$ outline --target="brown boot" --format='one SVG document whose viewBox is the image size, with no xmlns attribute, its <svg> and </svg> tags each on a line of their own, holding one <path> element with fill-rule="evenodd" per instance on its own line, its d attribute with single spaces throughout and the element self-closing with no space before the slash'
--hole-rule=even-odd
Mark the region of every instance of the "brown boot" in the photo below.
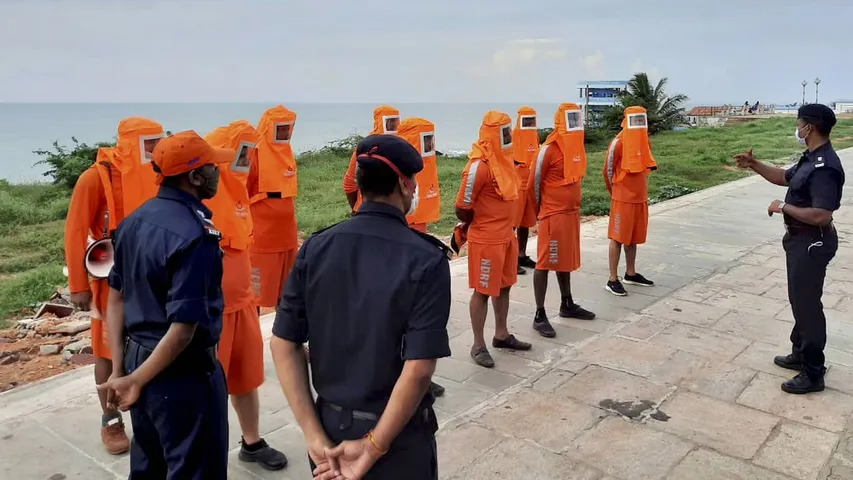
<svg viewBox="0 0 853 480">
<path fill-rule="evenodd" d="M 130 441 L 125 431 L 125 426 L 120 418 L 111 419 L 106 425 L 102 425 L 101 433 L 102 441 L 107 452 L 113 455 L 120 455 L 129 451 Z"/>
</svg>

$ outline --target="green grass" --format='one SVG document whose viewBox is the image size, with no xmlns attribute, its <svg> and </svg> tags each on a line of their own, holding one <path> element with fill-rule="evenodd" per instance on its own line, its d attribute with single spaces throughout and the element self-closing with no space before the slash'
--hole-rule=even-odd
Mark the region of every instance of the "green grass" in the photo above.
<svg viewBox="0 0 853 480">
<path fill-rule="evenodd" d="M 69 195 L 62 187 L 41 184 L 12 185 L 0 180 L 0 317 L 12 316 L 45 299 L 66 280 L 61 272 L 63 264 L 63 220 L 67 211 Z M 732 168 L 732 156 L 752 146 L 758 159 L 788 161 L 804 149 L 793 140 L 794 118 L 780 118 L 751 122 L 723 128 L 709 128 L 665 133 L 652 137 L 652 146 L 659 168 L 650 178 L 650 197 L 654 203 L 743 177 L 746 173 Z M 349 210 L 342 190 L 342 179 L 349 160 L 348 150 L 326 150 L 299 156 L 299 195 L 297 199 L 297 213 L 300 230 L 306 235 L 346 218 Z M 609 198 L 602 179 L 603 156 L 610 136 L 597 133 L 587 146 L 589 167 L 584 184 L 583 215 L 607 215 L 609 208 Z M 456 222 L 453 211 L 461 173 L 468 159 L 463 157 L 439 157 L 439 177 L 442 196 L 442 219 L 429 227 L 431 232 L 441 235 L 449 234 Z M 839 121 L 833 133 L 835 148 L 853 147 L 853 118 Z"/>
</svg>

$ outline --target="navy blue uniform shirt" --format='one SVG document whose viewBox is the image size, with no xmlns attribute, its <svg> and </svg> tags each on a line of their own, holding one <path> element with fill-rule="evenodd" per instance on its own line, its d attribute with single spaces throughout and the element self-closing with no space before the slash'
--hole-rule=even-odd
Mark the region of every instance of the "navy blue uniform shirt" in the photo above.
<svg viewBox="0 0 853 480">
<path fill-rule="evenodd" d="M 316 234 L 304 243 L 300 250 L 279 302 L 273 332 L 277 337 L 297 343 L 311 342 L 310 360 L 314 388 L 323 400 L 347 408 L 382 413 L 406 360 L 417 359 L 435 359 L 451 355 L 446 327 L 450 311 L 451 291 L 448 249 L 438 241 L 410 229 L 402 212 L 392 206 L 376 203 L 365 203 L 353 218 Z M 434 400 L 428 392 L 421 406 L 430 406 Z"/>
<path fill-rule="evenodd" d="M 811 151 L 805 151 L 797 164 L 785 171 L 785 178 L 789 186 L 785 199 L 785 203 L 804 208 L 811 207 L 834 211 L 839 209 L 841 200 L 845 176 L 841 161 L 829 142 Z M 805 224 L 785 214 L 785 224 L 797 226 L 805 226 Z"/>
<path fill-rule="evenodd" d="M 222 327 L 223 297 L 221 288 L 222 272 L 222 252 L 219 245 L 220 233 L 213 228 L 211 211 L 192 195 L 174 188 L 163 186 L 155 197 L 138 208 L 121 223 L 115 235 L 115 262 L 108 280 L 110 286 L 123 294 L 126 332 L 133 340 L 152 350 L 165 334 L 172 322 L 197 324 L 191 346 L 202 348 L 214 346 L 219 340 Z"/>
</svg>

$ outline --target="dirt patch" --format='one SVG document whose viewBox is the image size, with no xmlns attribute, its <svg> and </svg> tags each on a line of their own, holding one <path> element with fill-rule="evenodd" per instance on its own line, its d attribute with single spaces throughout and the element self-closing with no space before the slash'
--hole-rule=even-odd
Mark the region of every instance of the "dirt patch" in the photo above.
<svg viewBox="0 0 853 480">
<path fill-rule="evenodd" d="M 0 393 L 20 386 L 31 383 L 60 374 L 79 367 L 65 361 L 61 355 L 53 355 L 51 356 L 32 356 L 26 357 L 8 365 L 0 365 Z"/>
</svg>

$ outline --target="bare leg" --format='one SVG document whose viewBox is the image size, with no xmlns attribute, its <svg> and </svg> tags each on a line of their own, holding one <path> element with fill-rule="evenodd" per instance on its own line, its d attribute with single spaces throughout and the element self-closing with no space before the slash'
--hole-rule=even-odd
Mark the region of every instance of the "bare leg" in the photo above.
<svg viewBox="0 0 853 480">
<path fill-rule="evenodd" d="M 96 357 L 94 370 L 96 385 L 104 384 L 109 378 L 112 373 L 112 361 L 109 359 Z M 104 417 L 107 418 L 114 418 L 120 416 L 118 411 L 109 407 L 107 404 L 107 392 L 104 390 L 98 390 L 98 395 Z"/>
<path fill-rule="evenodd" d="M 526 251 L 529 235 L 529 228 L 525 227 L 519 227 L 517 230 L 517 235 L 519 246 L 519 257 L 523 257 L 526 256 Z"/>
<path fill-rule="evenodd" d="M 571 292 L 571 276 L 570 272 L 556 272 L 556 275 L 561 295 L 562 301 L 563 306 L 570 307 L 574 304 Z"/>
<path fill-rule="evenodd" d="M 509 306 L 509 294 L 511 287 L 501 289 L 499 296 L 495 297 L 492 297 L 492 304 L 494 308 L 495 320 L 495 338 L 499 339 L 499 340 L 508 338 L 510 334 L 507 325 L 507 321 Z"/>
<path fill-rule="evenodd" d="M 259 397 L 257 389 L 238 395 L 231 395 L 231 403 L 237 415 L 240 425 L 244 442 L 250 445 L 259 442 L 261 438 L 259 431 Z"/>
<path fill-rule="evenodd" d="M 482 348 L 486 346 L 484 338 L 484 328 L 488 311 L 488 296 L 474 291 L 470 300 L 469 309 L 474 340 L 473 348 Z"/>
<path fill-rule="evenodd" d="M 624 248 L 626 256 L 626 275 L 631 276 L 636 275 L 636 263 L 637 245 L 625 245 Z"/>
<path fill-rule="evenodd" d="M 541 310 L 544 309 L 544 305 L 548 284 L 548 277 L 549 271 L 536 269 L 533 277 L 534 297 L 537 310 Z M 559 273 L 558 278 L 559 280 Z"/>
<path fill-rule="evenodd" d="M 621 253 L 621 249 L 622 245 L 611 238 L 609 246 L 609 259 L 610 281 L 616 281 L 618 278 L 618 267 L 620 259 Z"/>
</svg>

